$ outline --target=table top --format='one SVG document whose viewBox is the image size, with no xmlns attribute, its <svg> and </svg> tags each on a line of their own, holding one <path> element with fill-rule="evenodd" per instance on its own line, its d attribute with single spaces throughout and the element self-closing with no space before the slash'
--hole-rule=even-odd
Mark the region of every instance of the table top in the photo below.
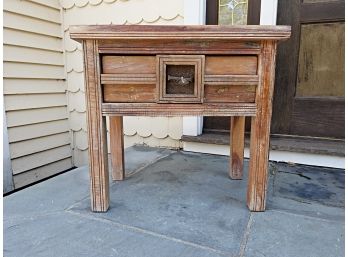
<svg viewBox="0 0 348 257">
<path fill-rule="evenodd" d="M 291 36 L 291 26 L 285 26 L 254 25 L 232 26 L 210 25 L 191 25 L 187 26 L 171 25 L 170 26 L 166 25 L 85 25 L 81 26 L 70 26 L 70 37 L 78 41 L 90 39 L 94 40 L 113 39 L 190 39 L 194 40 L 209 39 L 220 39 L 243 40 L 257 41 L 264 40 L 285 40 Z"/>
</svg>

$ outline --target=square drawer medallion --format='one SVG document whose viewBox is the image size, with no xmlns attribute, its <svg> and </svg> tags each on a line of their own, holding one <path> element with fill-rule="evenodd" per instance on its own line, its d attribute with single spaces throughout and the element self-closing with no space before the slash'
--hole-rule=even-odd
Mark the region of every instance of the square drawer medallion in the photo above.
<svg viewBox="0 0 348 257">
<path fill-rule="evenodd" d="M 171 102 L 202 103 L 203 87 L 204 65 L 205 55 L 157 55 L 157 82 L 158 102 Z"/>
</svg>

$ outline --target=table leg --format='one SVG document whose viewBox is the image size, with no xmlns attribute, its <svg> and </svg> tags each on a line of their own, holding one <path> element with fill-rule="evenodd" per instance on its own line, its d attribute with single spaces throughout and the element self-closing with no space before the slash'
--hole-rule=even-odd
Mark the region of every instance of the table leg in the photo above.
<svg viewBox="0 0 348 257">
<path fill-rule="evenodd" d="M 230 166 L 229 175 L 231 179 L 242 179 L 243 175 L 244 148 L 244 144 L 245 122 L 245 117 L 243 116 L 234 116 L 236 117 L 231 117 L 230 134 Z"/>
<path fill-rule="evenodd" d="M 252 211 L 264 211 L 266 206 L 266 196 L 268 177 L 269 146 L 271 118 L 272 112 L 272 100 L 274 85 L 275 57 L 276 49 L 275 42 L 262 42 L 262 52 L 259 58 L 259 74 L 262 74 L 261 82 L 257 89 L 256 96 L 257 111 L 256 116 L 251 119 L 250 151 L 249 172 L 247 199 L 248 208 Z"/>
<path fill-rule="evenodd" d="M 121 116 L 111 116 L 110 119 L 110 147 L 111 157 L 112 175 L 112 179 L 115 180 L 124 180 L 125 175 L 124 160 L 124 149 L 123 126 L 123 117 Z"/>
<path fill-rule="evenodd" d="M 91 210 L 97 212 L 106 212 L 109 207 L 109 178 L 108 167 L 107 144 L 106 117 L 102 115 L 101 109 L 102 99 L 102 95 L 99 77 L 100 70 L 99 67 L 99 57 L 97 51 L 97 45 L 96 41 L 88 40 L 83 44 L 85 63 L 85 80 L 86 90 L 87 116 L 88 136 L 89 148 L 88 146 L 89 158 L 90 184 L 91 186 Z"/>
</svg>

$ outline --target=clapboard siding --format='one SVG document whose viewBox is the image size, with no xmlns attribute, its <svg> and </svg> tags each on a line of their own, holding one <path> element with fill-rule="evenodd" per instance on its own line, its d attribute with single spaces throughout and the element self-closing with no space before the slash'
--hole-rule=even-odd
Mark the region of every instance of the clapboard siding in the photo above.
<svg viewBox="0 0 348 257">
<path fill-rule="evenodd" d="M 4 45 L 3 49 L 4 53 L 3 58 L 4 61 L 15 62 L 35 63 L 38 64 L 47 64 L 51 65 L 64 66 L 64 62 L 63 55 L 59 52 L 47 50 L 31 48 L 20 46 Z"/>
<path fill-rule="evenodd" d="M 5 111 L 30 109 L 43 108 L 57 106 L 66 106 L 66 95 L 63 93 L 60 93 L 56 94 L 32 94 L 14 95 L 10 95 L 6 96 L 5 105 Z"/>
<path fill-rule="evenodd" d="M 36 124 L 32 124 L 24 126 L 9 128 L 8 129 L 9 142 L 11 143 L 40 137 L 50 135 L 61 133 L 68 131 L 69 131 L 69 127 L 68 123 L 66 119 L 62 119 L 62 120 L 53 121 L 40 123 Z"/>
<path fill-rule="evenodd" d="M 36 153 L 45 151 L 49 149 L 55 148 L 66 145 L 70 144 L 69 131 L 64 133 L 51 135 L 49 136 L 32 139 L 11 144 L 10 149 L 11 157 L 13 158 L 17 158 Z"/>
<path fill-rule="evenodd" d="M 20 14 L 9 12 L 5 10 L 4 9 L 3 15 L 3 19 L 4 21 L 3 26 L 6 28 L 12 28 L 14 29 L 26 31 L 43 35 L 48 36 L 50 36 L 60 38 L 62 37 L 61 28 L 60 24 L 50 22 L 28 16 L 24 16 Z"/>
<path fill-rule="evenodd" d="M 4 88 L 3 89 L 5 95 L 26 94 L 34 94 L 57 93 L 62 93 L 66 92 L 65 81 L 63 80 L 40 79 L 36 78 L 31 79 L 25 78 L 27 79 L 15 78 L 5 78 L 3 81 Z"/>
<path fill-rule="evenodd" d="M 68 118 L 67 109 L 66 111 L 66 106 L 61 106 L 63 107 L 58 107 L 40 108 L 32 110 L 33 109 L 24 110 L 8 111 L 7 114 L 7 124 L 8 128 L 27 125 L 32 124 L 52 121 L 66 119 Z"/>
<path fill-rule="evenodd" d="M 15 62 L 4 62 L 3 71 L 3 76 L 6 78 L 28 78 L 51 79 L 65 79 L 64 70 L 64 66 L 56 66 L 44 64 L 23 63 Z"/>
<path fill-rule="evenodd" d="M 51 51 L 62 52 L 62 46 L 61 48 L 62 41 L 60 38 L 54 37 L 49 37 L 45 35 L 37 34 L 30 32 L 23 31 L 11 28 L 4 28 L 3 33 L 3 43 L 7 45 L 20 46 L 29 47 L 39 49 L 49 50 Z"/>
<path fill-rule="evenodd" d="M 5 0 L 3 17 L 4 34 L 3 47 L 4 105 L 6 113 L 7 125 L 14 185 L 18 188 L 63 171 L 72 167 L 72 154 L 67 105 L 64 56 L 62 34 L 61 13 L 58 0 Z"/>
<path fill-rule="evenodd" d="M 35 3 L 29 1 L 17 0 L 4 0 L 3 5 L 3 9 L 10 12 L 27 16 L 34 18 L 52 22 L 55 23 L 60 24 L 60 11 L 56 9 L 48 8 L 47 7 L 42 5 L 38 5 Z"/>
<path fill-rule="evenodd" d="M 27 1 L 35 3 L 39 5 L 43 5 L 43 6 L 51 8 L 59 11 L 60 9 L 60 5 L 58 0 L 27 0 Z"/>
<path fill-rule="evenodd" d="M 37 181 L 56 174 L 71 168 L 72 164 L 71 158 L 70 157 L 65 159 L 54 162 L 50 164 L 33 169 L 13 176 L 14 187 L 16 188 L 20 188 L 27 185 Z"/>
<path fill-rule="evenodd" d="M 12 159 L 12 164 L 13 174 L 15 175 L 37 167 L 43 166 L 56 161 L 59 160 L 67 158 L 71 156 L 71 149 L 70 144 L 63 146 L 32 154 L 24 156 L 20 158 L 16 158 Z"/>
</svg>

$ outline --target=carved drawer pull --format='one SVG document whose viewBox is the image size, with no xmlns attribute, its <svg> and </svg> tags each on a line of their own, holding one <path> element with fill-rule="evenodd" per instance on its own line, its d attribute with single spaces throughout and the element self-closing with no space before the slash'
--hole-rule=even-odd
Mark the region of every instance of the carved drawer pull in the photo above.
<svg viewBox="0 0 348 257">
<path fill-rule="evenodd" d="M 179 84 L 180 85 L 185 86 L 183 85 L 188 85 L 191 81 L 192 83 L 192 78 L 186 78 L 182 76 L 180 77 L 168 75 L 168 79 L 167 79 L 168 81 L 173 80 Z"/>
<path fill-rule="evenodd" d="M 216 91 L 217 94 L 221 94 L 225 92 L 227 89 L 225 88 L 220 88 L 217 90 Z"/>
</svg>

